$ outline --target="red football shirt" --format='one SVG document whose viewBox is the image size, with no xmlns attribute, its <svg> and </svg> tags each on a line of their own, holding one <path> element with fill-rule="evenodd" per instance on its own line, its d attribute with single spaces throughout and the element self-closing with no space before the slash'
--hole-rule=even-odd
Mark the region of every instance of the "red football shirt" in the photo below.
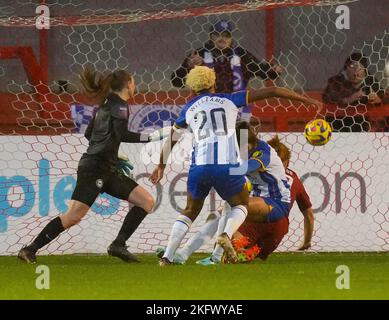
<svg viewBox="0 0 389 320">
<path fill-rule="evenodd" d="M 313 206 L 303 184 L 296 173 L 288 168 L 286 170 L 286 174 L 288 181 L 288 182 L 291 187 L 291 197 L 290 208 L 292 208 L 295 201 L 296 201 L 301 212 L 302 211 L 307 209 Z"/>
</svg>

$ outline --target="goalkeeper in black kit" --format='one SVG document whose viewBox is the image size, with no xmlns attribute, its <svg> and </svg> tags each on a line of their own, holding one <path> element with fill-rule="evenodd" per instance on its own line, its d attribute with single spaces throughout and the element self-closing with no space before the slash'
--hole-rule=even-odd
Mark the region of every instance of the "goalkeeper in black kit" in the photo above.
<svg viewBox="0 0 389 320">
<path fill-rule="evenodd" d="M 150 135 L 145 135 L 128 131 L 128 120 L 129 114 L 127 100 L 134 96 L 135 88 L 135 82 L 133 76 L 125 70 L 119 70 L 104 76 L 90 69 L 85 69 L 80 76 L 82 87 L 88 96 L 101 102 L 97 112 L 86 131 L 85 136 L 89 141 L 88 149 L 82 156 L 79 162 L 77 173 L 77 182 L 66 213 L 55 218 L 49 222 L 31 244 L 21 249 L 18 255 L 20 259 L 29 263 L 36 263 L 36 252 L 59 236 L 65 230 L 79 223 L 87 213 L 99 194 L 105 192 L 114 197 L 127 201 L 133 205 L 132 209 L 127 214 L 118 235 L 108 248 L 109 255 L 118 257 L 127 262 L 138 262 L 138 258 L 127 250 L 126 242 L 147 215 L 154 209 L 154 199 L 142 186 L 121 172 L 120 167 L 121 162 L 118 158 L 118 150 L 121 142 L 134 143 L 148 142 L 162 137 L 156 138 L 155 132 Z"/>
</svg>

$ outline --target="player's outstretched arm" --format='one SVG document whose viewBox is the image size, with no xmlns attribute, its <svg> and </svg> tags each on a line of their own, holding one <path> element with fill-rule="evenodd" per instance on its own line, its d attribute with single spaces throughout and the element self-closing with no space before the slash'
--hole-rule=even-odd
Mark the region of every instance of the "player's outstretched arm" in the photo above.
<svg viewBox="0 0 389 320">
<path fill-rule="evenodd" d="M 313 235 L 314 225 L 314 216 L 312 207 L 311 207 L 302 211 L 302 213 L 304 217 L 304 240 L 298 250 L 306 250 L 310 248 L 311 246 L 311 240 Z"/>
<path fill-rule="evenodd" d="M 253 90 L 249 90 L 248 95 L 248 99 L 247 97 L 249 103 L 257 101 L 275 97 L 281 98 L 288 99 L 314 105 L 319 108 L 319 112 L 322 107 L 322 103 L 317 100 L 300 94 L 292 90 L 286 88 L 274 87 L 267 88 L 262 88 Z"/>
<path fill-rule="evenodd" d="M 121 137 L 121 142 L 130 143 L 146 143 L 154 141 L 158 141 L 163 139 L 169 135 L 171 127 L 166 127 L 156 130 L 149 134 L 145 133 L 141 133 L 129 131 L 127 127 L 127 121 L 123 121 L 114 119 L 113 124 L 113 129 L 117 135 Z"/>
<path fill-rule="evenodd" d="M 149 134 L 148 139 L 149 141 L 153 142 L 165 139 L 165 138 L 169 137 L 172 129 L 171 125 L 160 129 L 158 129 Z"/>
<path fill-rule="evenodd" d="M 164 144 L 161 152 L 160 157 L 159 163 L 150 176 L 149 179 L 153 184 L 156 184 L 162 179 L 163 175 L 166 165 L 167 159 L 168 159 L 172 149 L 179 139 L 181 135 L 181 133 L 178 129 L 173 126 L 171 129 L 167 139 Z"/>
</svg>

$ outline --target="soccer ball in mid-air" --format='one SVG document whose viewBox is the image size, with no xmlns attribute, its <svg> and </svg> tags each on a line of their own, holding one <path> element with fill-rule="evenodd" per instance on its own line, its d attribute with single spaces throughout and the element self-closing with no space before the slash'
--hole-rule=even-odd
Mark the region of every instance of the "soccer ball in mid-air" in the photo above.
<svg viewBox="0 0 389 320">
<path fill-rule="evenodd" d="M 314 146 L 318 146 L 325 145 L 331 138 L 332 133 L 332 129 L 329 123 L 322 119 L 316 119 L 307 123 L 305 127 L 304 134 L 304 135 L 309 143 Z"/>
</svg>

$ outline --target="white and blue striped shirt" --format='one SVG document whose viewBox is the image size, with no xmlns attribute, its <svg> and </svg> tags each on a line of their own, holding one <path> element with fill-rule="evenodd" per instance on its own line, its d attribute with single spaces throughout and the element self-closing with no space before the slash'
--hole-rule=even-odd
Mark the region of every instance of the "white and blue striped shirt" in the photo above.
<svg viewBox="0 0 389 320">
<path fill-rule="evenodd" d="M 183 109 L 180 116 L 176 121 L 176 126 L 182 128 L 189 128 L 194 135 L 194 140 L 192 154 L 192 165 L 227 164 L 236 164 L 240 163 L 239 147 L 237 141 L 235 128 L 239 107 L 247 105 L 247 91 L 242 91 L 231 94 L 215 93 L 207 93 L 199 95 L 187 103 Z"/>
<path fill-rule="evenodd" d="M 290 203 L 290 187 L 286 176 L 285 169 L 281 160 L 274 149 L 268 144 L 262 140 L 258 140 L 257 145 L 249 156 L 249 165 L 250 171 L 246 174 L 252 185 L 252 195 L 257 197 L 270 198 L 281 200 L 283 202 Z"/>
</svg>

